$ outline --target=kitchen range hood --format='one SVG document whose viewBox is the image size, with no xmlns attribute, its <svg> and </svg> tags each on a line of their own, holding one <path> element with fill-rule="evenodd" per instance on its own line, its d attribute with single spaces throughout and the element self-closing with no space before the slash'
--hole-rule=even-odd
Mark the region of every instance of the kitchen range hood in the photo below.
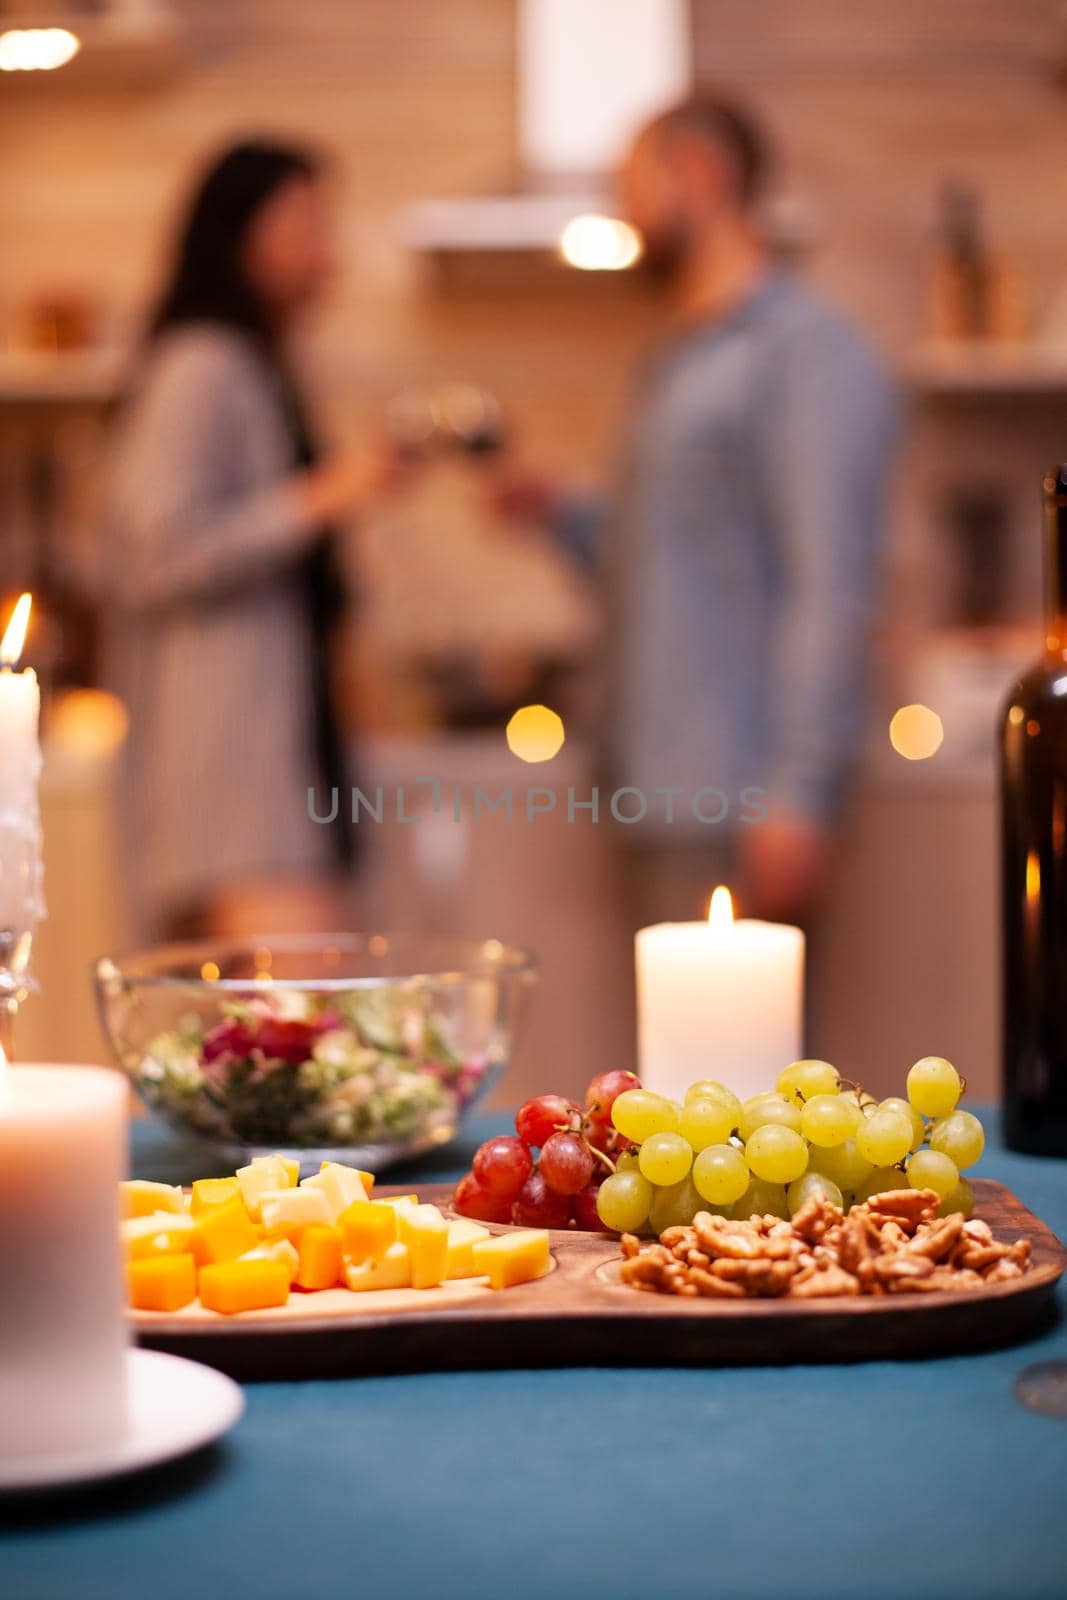
<svg viewBox="0 0 1067 1600">
<path fill-rule="evenodd" d="M 463 198 L 424 199 L 408 207 L 401 220 L 402 239 L 415 251 L 435 256 L 481 253 L 561 253 L 572 266 L 604 269 L 630 266 L 640 251 L 634 232 L 612 217 L 610 175 L 636 128 L 653 113 L 687 93 L 692 83 L 692 44 L 689 0 L 517 0 L 517 99 L 518 179 L 497 192 Z"/>
</svg>

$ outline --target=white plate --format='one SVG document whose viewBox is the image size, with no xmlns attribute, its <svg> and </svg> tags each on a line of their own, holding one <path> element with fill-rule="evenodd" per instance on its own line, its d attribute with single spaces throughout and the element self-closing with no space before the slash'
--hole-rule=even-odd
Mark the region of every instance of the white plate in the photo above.
<svg viewBox="0 0 1067 1600">
<path fill-rule="evenodd" d="M 0 1491 L 40 1489 L 86 1483 L 151 1467 L 191 1452 L 218 1438 L 239 1420 L 244 1410 L 244 1397 L 240 1387 L 224 1374 L 199 1363 L 159 1352 L 135 1349 L 126 1353 L 129 1425 L 125 1438 L 93 1451 L 64 1456 L 0 1460 Z"/>
</svg>

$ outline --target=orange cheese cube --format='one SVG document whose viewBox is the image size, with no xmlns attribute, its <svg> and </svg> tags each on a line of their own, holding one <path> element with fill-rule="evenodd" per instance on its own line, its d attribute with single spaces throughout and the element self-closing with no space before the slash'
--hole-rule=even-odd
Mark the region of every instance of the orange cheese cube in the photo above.
<svg viewBox="0 0 1067 1600">
<path fill-rule="evenodd" d="M 349 1263 L 345 1269 L 345 1281 L 350 1290 L 358 1292 L 382 1289 L 403 1289 L 411 1286 L 411 1271 L 410 1254 L 407 1246 L 398 1241 L 389 1246 L 380 1258 L 367 1260 L 361 1263 Z"/>
<path fill-rule="evenodd" d="M 333 1287 L 341 1281 L 343 1270 L 342 1236 L 339 1227 L 311 1224 L 303 1229 L 298 1246 L 298 1267 L 295 1283 L 304 1290 L 318 1290 Z"/>
<path fill-rule="evenodd" d="M 491 1237 L 489 1230 L 473 1220 L 462 1218 L 449 1223 L 445 1272 L 446 1279 L 453 1280 L 477 1275 L 473 1257 L 474 1245 Z"/>
<path fill-rule="evenodd" d="M 128 1219 L 119 1224 L 120 1236 L 126 1260 L 134 1260 L 153 1255 L 182 1253 L 191 1250 L 196 1225 L 190 1215 L 160 1212 L 150 1216 Z"/>
<path fill-rule="evenodd" d="M 203 1213 L 197 1218 L 192 1234 L 191 1248 L 200 1266 L 232 1261 L 253 1249 L 259 1243 L 260 1233 L 251 1221 L 243 1201 L 238 1198 Z"/>
<path fill-rule="evenodd" d="M 202 1267 L 199 1276 L 199 1295 L 201 1303 L 205 1308 L 226 1314 L 283 1305 L 288 1301 L 290 1287 L 288 1270 L 284 1262 L 262 1259 L 220 1261 Z"/>
<path fill-rule="evenodd" d="M 396 1209 L 366 1201 L 355 1201 L 343 1211 L 338 1221 L 345 1256 L 357 1263 L 370 1259 L 380 1258 L 397 1237 Z"/>
<path fill-rule="evenodd" d="M 130 1180 L 120 1183 L 120 1214 L 123 1219 L 133 1219 L 163 1212 L 181 1214 L 186 1210 L 185 1197 L 180 1187 L 144 1180 Z"/>
<path fill-rule="evenodd" d="M 236 1177 L 221 1178 L 196 1180 L 192 1185 L 190 1209 L 194 1216 L 198 1216 L 211 1209 L 240 1197 L 240 1189 Z"/>
<path fill-rule="evenodd" d="M 547 1230 L 522 1230 L 504 1235 L 498 1235 L 474 1244 L 472 1252 L 474 1269 L 477 1275 L 488 1275 L 492 1289 L 501 1289 L 540 1277 L 549 1270 L 551 1259 L 549 1249 L 549 1236 Z"/>
<path fill-rule="evenodd" d="M 172 1312 L 193 1301 L 197 1293 L 196 1262 L 190 1253 L 152 1256 L 133 1260 L 126 1264 L 129 1303 L 135 1309 L 165 1312 Z"/>
</svg>

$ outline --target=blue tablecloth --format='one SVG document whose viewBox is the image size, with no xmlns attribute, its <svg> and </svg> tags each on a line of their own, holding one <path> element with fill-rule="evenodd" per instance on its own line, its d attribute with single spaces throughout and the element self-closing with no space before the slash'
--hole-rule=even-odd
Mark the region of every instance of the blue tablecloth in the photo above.
<svg viewBox="0 0 1067 1600">
<path fill-rule="evenodd" d="M 461 1373 L 249 1386 L 247 1417 L 222 1445 L 184 1464 L 75 1498 L 5 1508 L 0 1591 L 19 1600 L 205 1600 L 240 1592 L 264 1600 L 325 1600 L 380 1595 L 406 1600 L 638 1597 L 642 1600 L 806 1596 L 898 1600 L 1034 1600 L 1067 1595 L 1067 1423 L 1027 1411 L 1012 1398 L 1012 1379 L 1026 1363 L 1067 1355 L 1067 1297 L 1061 1287 L 1059 1324 L 1010 1349 L 934 1361 L 722 1370 L 623 1369 Z M 994 1118 L 986 1118 L 992 1138 L 980 1172 L 1005 1182 L 1061 1236 L 1067 1233 L 1067 1164 L 1015 1156 L 998 1148 Z M 168 1135 L 151 1126 L 136 1131 L 136 1168 L 143 1176 L 190 1176 Z M 395 1176 L 427 1181 L 456 1173 L 492 1122 L 486 1118 L 470 1139 Z"/>
</svg>

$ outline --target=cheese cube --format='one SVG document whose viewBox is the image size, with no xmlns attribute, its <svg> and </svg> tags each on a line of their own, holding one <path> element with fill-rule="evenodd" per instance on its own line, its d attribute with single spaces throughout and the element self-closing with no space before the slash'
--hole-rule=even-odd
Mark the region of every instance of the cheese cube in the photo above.
<svg viewBox="0 0 1067 1600">
<path fill-rule="evenodd" d="M 356 1171 L 363 1184 L 367 1197 L 371 1197 L 375 1182 L 375 1174 L 358 1169 L 352 1169 Z M 322 1161 L 320 1164 L 320 1171 L 324 1170 L 332 1164 L 328 1161 Z"/>
<path fill-rule="evenodd" d="M 271 1156 L 254 1159 L 250 1164 L 237 1169 L 235 1176 L 245 1205 L 252 1220 L 260 1220 L 260 1207 L 263 1193 L 291 1188 L 289 1174 L 280 1157 Z"/>
<path fill-rule="evenodd" d="M 160 1255 L 131 1260 L 126 1267 L 129 1304 L 136 1309 L 169 1312 L 178 1309 L 196 1299 L 197 1287 L 196 1264 L 193 1256 L 188 1253 Z"/>
<path fill-rule="evenodd" d="M 250 1219 L 242 1200 L 236 1199 L 201 1214 L 196 1220 L 192 1235 L 191 1250 L 201 1266 L 233 1261 L 255 1247 L 260 1239 L 260 1232 Z"/>
<path fill-rule="evenodd" d="M 522 1230 L 503 1235 L 498 1235 L 474 1244 L 472 1252 L 475 1274 L 488 1276 L 492 1289 L 501 1289 L 539 1277 L 550 1269 L 549 1234 L 546 1230 Z"/>
<path fill-rule="evenodd" d="M 322 1189 L 302 1187 L 266 1192 L 261 1198 L 261 1214 L 267 1238 L 284 1237 L 296 1244 L 304 1227 L 314 1224 L 331 1225 L 334 1219 L 326 1196 Z"/>
<path fill-rule="evenodd" d="M 181 1253 L 190 1250 L 195 1228 L 194 1219 L 187 1214 L 161 1212 L 145 1217 L 128 1219 L 120 1223 L 120 1237 L 126 1260 L 134 1260 L 153 1255 Z"/>
<path fill-rule="evenodd" d="M 203 1307 L 225 1314 L 284 1305 L 288 1300 L 290 1288 L 288 1270 L 284 1262 L 261 1259 L 255 1260 L 244 1259 L 206 1265 L 199 1273 L 199 1297 Z"/>
<path fill-rule="evenodd" d="M 295 1283 L 304 1290 L 318 1290 L 333 1287 L 341 1281 L 343 1266 L 341 1232 L 337 1227 L 312 1224 L 303 1230 L 297 1247 L 299 1260 Z"/>
<path fill-rule="evenodd" d="M 428 1204 L 397 1208 L 396 1214 L 399 1239 L 408 1246 L 411 1258 L 411 1280 L 413 1288 L 428 1288 L 439 1284 L 444 1280 L 448 1243 L 448 1223 L 436 1206 Z"/>
<path fill-rule="evenodd" d="M 355 1262 L 381 1257 L 397 1237 L 396 1209 L 367 1201 L 355 1201 L 344 1210 L 338 1220 L 345 1256 Z"/>
<path fill-rule="evenodd" d="M 297 1249 L 288 1239 L 281 1238 L 262 1242 L 238 1259 L 245 1260 L 271 1260 L 283 1262 L 288 1272 L 290 1284 L 295 1281 L 299 1263 L 299 1257 Z"/>
<path fill-rule="evenodd" d="M 325 1195 L 330 1209 L 330 1222 L 334 1223 L 347 1206 L 358 1200 L 366 1200 L 368 1196 L 359 1173 L 356 1169 L 332 1162 L 326 1162 L 318 1173 L 302 1180 L 300 1187 L 304 1189 L 318 1189 Z"/>
<path fill-rule="evenodd" d="M 349 1289 L 362 1292 L 377 1289 L 401 1289 L 411 1286 L 411 1272 L 410 1255 L 407 1245 L 397 1241 L 391 1245 L 379 1259 L 372 1258 L 360 1263 L 349 1263 L 345 1269 L 345 1280 Z"/>
<path fill-rule="evenodd" d="M 491 1237 L 489 1230 L 473 1220 L 462 1218 L 449 1223 L 445 1273 L 446 1280 L 477 1276 L 473 1258 L 473 1248 L 476 1243 Z"/>
<path fill-rule="evenodd" d="M 417 1194 L 412 1193 L 396 1196 L 381 1196 L 374 1203 L 379 1205 L 397 1208 L 409 1208 L 419 1204 Z"/>
<path fill-rule="evenodd" d="M 144 1180 L 129 1180 L 120 1183 L 120 1214 L 123 1219 L 132 1219 L 163 1212 L 181 1214 L 186 1211 L 185 1195 L 180 1187 Z"/>
<path fill-rule="evenodd" d="M 231 1177 L 197 1180 L 193 1183 L 190 1202 L 190 1208 L 193 1215 L 198 1216 L 210 1209 L 240 1198 L 241 1193 L 237 1178 Z"/>
<path fill-rule="evenodd" d="M 299 1184 L 300 1162 L 299 1158 L 290 1157 L 279 1153 L 266 1157 L 253 1157 L 252 1165 L 268 1161 L 280 1163 L 286 1177 L 289 1187 L 295 1187 Z"/>
<path fill-rule="evenodd" d="M 176 1311 L 196 1299 L 196 1263 L 191 1255 L 142 1256 L 139 1260 L 126 1262 L 126 1286 L 129 1292 L 130 1304 L 136 1311 Z"/>
</svg>

